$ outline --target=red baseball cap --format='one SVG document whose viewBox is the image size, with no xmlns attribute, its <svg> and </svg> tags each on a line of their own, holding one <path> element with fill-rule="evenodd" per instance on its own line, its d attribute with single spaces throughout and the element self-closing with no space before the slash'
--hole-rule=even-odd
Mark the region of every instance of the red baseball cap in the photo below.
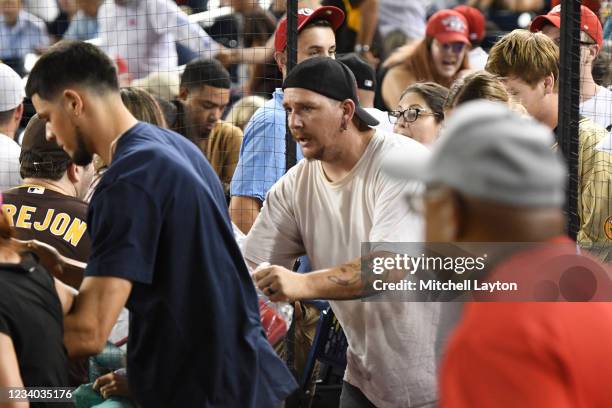
<svg viewBox="0 0 612 408">
<path fill-rule="evenodd" d="M 581 4 L 587 7 L 597 14 L 599 11 L 601 7 L 601 1 L 599 0 L 581 0 Z M 551 7 L 554 7 L 560 4 L 560 0 L 551 0 Z"/>
<path fill-rule="evenodd" d="M 468 23 L 465 17 L 460 13 L 458 11 L 445 9 L 437 12 L 430 17 L 427 23 L 426 30 L 426 35 L 434 38 L 441 43 L 462 42 L 466 44 L 470 44 L 469 35 Z"/>
<path fill-rule="evenodd" d="M 485 18 L 481 11 L 476 8 L 464 5 L 459 5 L 452 9 L 462 14 L 468 22 L 469 36 L 470 41 L 475 42 L 479 42 L 484 38 L 485 32 Z"/>
<path fill-rule="evenodd" d="M 316 19 L 320 19 L 328 21 L 335 32 L 344 21 L 345 16 L 342 10 L 333 6 L 323 6 L 316 9 L 303 8 L 298 10 L 298 33 L 310 22 Z M 287 40 L 287 19 L 285 15 L 280 21 L 275 32 L 274 46 L 276 51 L 281 52 L 286 48 Z"/>
<path fill-rule="evenodd" d="M 580 29 L 594 39 L 600 48 L 601 49 L 603 42 L 603 31 L 601 23 L 597 15 L 587 7 L 581 5 L 581 16 Z M 538 16 L 531 22 L 530 31 L 535 32 L 541 31 L 543 26 L 548 23 L 549 23 L 560 29 L 561 24 L 561 6 L 558 5 L 553 8 L 545 15 Z"/>
</svg>

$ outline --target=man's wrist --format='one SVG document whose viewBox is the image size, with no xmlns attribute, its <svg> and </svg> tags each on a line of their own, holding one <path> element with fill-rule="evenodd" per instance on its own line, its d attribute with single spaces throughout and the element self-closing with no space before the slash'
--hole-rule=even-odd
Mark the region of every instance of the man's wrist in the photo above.
<svg viewBox="0 0 612 408">
<path fill-rule="evenodd" d="M 300 286 L 300 292 L 299 299 L 295 300 L 308 300 L 316 298 L 316 291 L 313 286 L 313 279 L 314 275 L 310 272 L 308 273 L 299 273 L 299 277 L 301 281 Z"/>
</svg>

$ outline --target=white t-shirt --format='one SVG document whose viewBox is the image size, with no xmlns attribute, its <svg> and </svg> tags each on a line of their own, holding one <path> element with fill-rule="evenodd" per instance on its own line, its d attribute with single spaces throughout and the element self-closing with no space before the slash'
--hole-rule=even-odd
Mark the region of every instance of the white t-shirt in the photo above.
<svg viewBox="0 0 612 408">
<path fill-rule="evenodd" d="M 607 129 L 612 123 L 612 92 L 607 88 L 599 86 L 597 92 L 594 97 L 584 102 L 580 106 L 580 115 L 590 118 L 594 122 Z"/>
<path fill-rule="evenodd" d="M 176 47 L 176 41 L 198 53 L 203 57 L 214 57 L 219 48 L 219 44 L 212 40 L 208 35 L 198 24 L 189 22 L 188 16 L 180 10 L 174 1 L 168 0 L 132 0 L 125 6 L 119 6 L 112 0 L 106 0 L 98 12 L 99 32 L 102 48 L 110 57 L 122 56 L 127 62 L 129 71 L 135 79 L 143 77 L 152 72 L 169 72 L 176 71 L 178 62 Z"/>
<path fill-rule="evenodd" d="M 361 257 L 361 242 L 420 242 L 423 238 L 423 219 L 411 212 L 405 196 L 416 191 L 419 185 L 390 178 L 382 169 L 386 156 L 393 151 L 428 152 L 425 147 L 411 139 L 377 130 L 361 158 L 348 175 L 338 182 L 329 182 L 325 175 L 320 161 L 302 160 L 277 182 L 268 193 L 261 212 L 244 243 L 245 258 L 257 264 L 268 262 L 290 268 L 297 257 L 307 254 L 313 270 L 336 266 Z M 330 302 L 346 334 L 349 345 L 345 380 L 358 388 L 378 407 L 406 407 L 418 405 L 436 400 L 436 375 L 435 352 L 436 334 L 439 318 L 439 304 L 432 303 L 382 302 L 367 302 L 360 300 Z"/>
<path fill-rule="evenodd" d="M 21 150 L 20 146 L 12 139 L 10 137 L 0 133 L 0 192 L 19 185 L 23 182 L 20 175 L 20 167 L 19 158 Z"/>
</svg>

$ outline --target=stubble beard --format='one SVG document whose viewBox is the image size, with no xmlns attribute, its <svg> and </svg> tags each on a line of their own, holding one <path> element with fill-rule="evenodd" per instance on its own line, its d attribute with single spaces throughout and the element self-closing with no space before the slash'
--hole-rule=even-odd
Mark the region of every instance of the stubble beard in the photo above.
<svg viewBox="0 0 612 408">
<path fill-rule="evenodd" d="M 83 134 L 78 127 L 75 130 L 77 146 L 72 158 L 73 163 L 79 166 L 86 166 L 92 163 L 93 159 L 93 153 L 89 152 L 86 146 Z"/>
</svg>

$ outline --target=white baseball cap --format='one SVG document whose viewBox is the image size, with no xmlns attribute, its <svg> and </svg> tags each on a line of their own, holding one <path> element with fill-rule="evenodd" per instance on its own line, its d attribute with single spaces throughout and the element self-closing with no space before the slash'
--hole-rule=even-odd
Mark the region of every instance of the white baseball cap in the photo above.
<svg viewBox="0 0 612 408">
<path fill-rule="evenodd" d="M 0 113 L 14 109 L 20 105 L 25 97 L 25 91 L 22 79 L 15 71 L 6 64 L 0 63 Z"/>
</svg>

